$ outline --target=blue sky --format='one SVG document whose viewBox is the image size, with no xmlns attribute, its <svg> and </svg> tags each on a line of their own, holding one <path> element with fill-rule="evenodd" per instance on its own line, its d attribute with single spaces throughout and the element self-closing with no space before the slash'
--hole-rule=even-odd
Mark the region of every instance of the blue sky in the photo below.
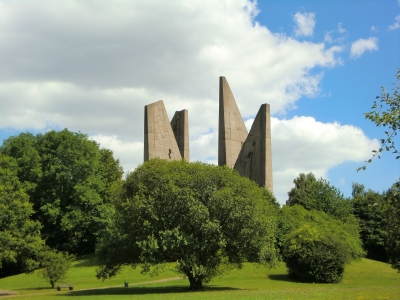
<svg viewBox="0 0 400 300">
<path fill-rule="evenodd" d="M 363 113 L 369 111 L 382 85 L 390 90 L 400 63 L 400 2 L 396 0 L 354 1 L 188 1 L 66 1 L 60 2 L 39 0 L 35 2 L 0 0 L 0 140 L 26 130 L 35 133 L 66 128 L 86 133 L 104 147 L 112 149 L 126 171 L 132 170 L 143 161 L 143 106 L 163 98 L 170 118 L 176 110 L 189 109 L 191 159 L 217 163 L 218 76 L 226 76 L 248 127 L 262 103 L 270 103 L 273 115 L 272 124 L 274 191 L 279 201 L 283 203 L 295 177 L 301 172 L 312 172 L 327 179 L 350 197 L 352 182 L 364 183 L 366 187 L 379 191 L 389 188 L 399 175 L 400 167 L 392 154 L 385 153 L 360 173 L 354 170 L 370 157 L 384 131 L 365 119 Z"/>
<path fill-rule="evenodd" d="M 327 32 L 331 32 L 331 36 L 340 36 L 339 29 L 345 30 L 342 35 L 343 39 L 341 45 L 347 49 L 346 54 L 342 55 L 343 65 L 325 71 L 319 95 L 313 98 L 303 97 L 297 102 L 297 109 L 289 111 L 285 117 L 289 118 L 296 115 L 307 115 L 315 117 L 318 121 L 327 122 L 337 121 L 343 124 L 352 124 L 361 128 L 369 138 L 384 138 L 383 128 L 376 128 L 374 124 L 364 118 L 363 112 L 369 111 L 376 95 L 380 95 L 380 87 L 384 86 L 388 91 L 392 91 L 392 85 L 395 81 L 394 75 L 400 65 L 400 32 L 399 28 L 400 14 L 400 1 L 392 1 L 388 0 L 380 1 L 369 0 L 365 1 L 345 1 L 285 1 L 283 6 L 279 1 L 258 1 L 260 12 L 256 20 L 273 31 L 293 34 L 293 16 L 298 12 L 314 13 L 316 22 L 312 36 L 304 37 L 304 40 L 316 42 L 324 41 Z M 374 160 L 373 164 L 369 164 L 366 171 L 355 172 L 356 168 L 363 164 L 351 162 L 344 163 L 329 170 L 328 175 L 330 181 L 348 195 L 352 192 L 350 182 L 362 182 L 369 188 L 379 191 L 387 189 L 400 173 L 400 166 L 389 153 L 384 153 L 380 159 Z M 352 42 L 360 38 L 367 39 L 376 37 L 378 50 L 367 51 L 357 58 L 352 58 L 349 52 Z"/>
</svg>

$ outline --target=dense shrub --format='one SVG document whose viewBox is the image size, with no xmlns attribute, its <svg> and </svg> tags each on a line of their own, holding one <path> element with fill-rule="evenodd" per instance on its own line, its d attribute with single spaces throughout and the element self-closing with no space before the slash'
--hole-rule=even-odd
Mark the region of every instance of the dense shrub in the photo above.
<svg viewBox="0 0 400 300">
<path fill-rule="evenodd" d="M 307 210 L 298 204 L 293 206 L 284 206 L 281 211 L 279 219 L 278 241 L 283 259 L 286 262 L 290 276 L 303 281 L 314 282 L 336 283 L 340 281 L 343 273 L 345 263 L 360 258 L 365 254 L 362 248 L 362 244 L 358 234 L 359 230 L 357 221 L 346 223 L 337 220 L 321 211 L 313 210 Z"/>
<path fill-rule="evenodd" d="M 321 283 L 336 283 L 341 281 L 343 275 L 345 263 L 350 262 L 351 258 L 348 248 L 344 241 L 332 233 L 324 230 L 315 225 L 308 223 L 288 235 L 283 245 L 284 260 L 287 266 L 289 274 L 292 277 L 303 281 Z"/>
</svg>

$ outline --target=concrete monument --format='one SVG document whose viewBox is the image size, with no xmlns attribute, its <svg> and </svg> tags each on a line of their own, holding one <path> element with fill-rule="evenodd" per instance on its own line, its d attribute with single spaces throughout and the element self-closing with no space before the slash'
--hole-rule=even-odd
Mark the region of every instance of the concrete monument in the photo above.
<svg viewBox="0 0 400 300">
<path fill-rule="evenodd" d="M 270 108 L 269 104 L 262 104 L 254 121 L 246 141 L 245 141 L 237 159 L 234 167 L 239 173 L 241 175 L 249 178 L 256 182 L 261 186 L 264 186 L 273 193 L 272 166 L 271 139 L 270 116 Z"/>
<path fill-rule="evenodd" d="M 187 161 L 189 161 L 190 157 L 189 156 L 189 141 L 188 118 L 188 112 L 185 108 L 184 110 L 178 111 L 175 112 L 174 116 L 171 121 L 171 126 L 180 151 L 181 157 L 185 159 Z"/>
<path fill-rule="evenodd" d="M 220 77 L 219 84 L 219 120 L 218 143 L 218 165 L 225 165 L 238 171 L 240 175 L 247 177 L 273 192 L 271 139 L 270 110 L 269 104 L 262 104 L 259 110 L 249 133 L 246 128 L 230 87 L 225 77 Z M 168 160 L 178 160 L 182 159 L 189 160 L 188 110 L 176 111 L 170 124 L 163 100 L 145 106 L 144 135 L 144 161 L 154 158 L 160 158 Z"/>
<path fill-rule="evenodd" d="M 240 151 L 248 135 L 248 133 L 237 105 L 228 83 L 225 77 L 220 77 L 219 90 L 219 123 L 218 146 L 218 166 L 226 165 L 233 169 Z"/>
<path fill-rule="evenodd" d="M 183 158 L 189 161 L 188 122 L 188 114 L 187 110 L 176 112 L 172 121 L 172 127 L 169 121 L 168 116 L 164 104 L 162 100 L 145 106 L 144 121 L 144 161 L 154 158 L 160 158 L 172 161 L 173 160 L 179 160 Z"/>
<path fill-rule="evenodd" d="M 225 77 L 220 77 L 219 114 L 218 160 L 218 165 L 226 165 L 237 170 L 240 175 L 247 177 L 273 192 L 272 167 L 271 135 L 270 116 L 270 108 L 269 104 L 262 104 L 254 121 L 249 134 L 248 133 L 228 83 Z"/>
</svg>

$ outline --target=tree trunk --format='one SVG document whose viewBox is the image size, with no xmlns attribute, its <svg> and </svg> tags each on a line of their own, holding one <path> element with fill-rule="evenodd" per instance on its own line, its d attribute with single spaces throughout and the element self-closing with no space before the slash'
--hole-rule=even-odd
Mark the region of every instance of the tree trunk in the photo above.
<svg viewBox="0 0 400 300">
<path fill-rule="evenodd" d="M 203 288 L 202 281 L 200 278 L 196 278 L 191 274 L 187 274 L 190 284 L 190 289 L 193 290 L 199 290 Z"/>
<path fill-rule="evenodd" d="M 54 284 L 56 284 L 52 281 L 50 281 L 52 288 L 54 288 Z"/>
</svg>

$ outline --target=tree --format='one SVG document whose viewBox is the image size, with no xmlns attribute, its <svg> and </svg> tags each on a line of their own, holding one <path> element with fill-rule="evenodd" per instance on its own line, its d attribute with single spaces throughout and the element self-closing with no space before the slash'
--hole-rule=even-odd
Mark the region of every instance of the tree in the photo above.
<svg viewBox="0 0 400 300">
<path fill-rule="evenodd" d="M 71 265 L 75 258 L 76 257 L 65 252 L 60 252 L 56 250 L 52 250 L 49 248 L 45 248 L 40 254 L 40 262 L 42 269 L 38 271 L 38 276 L 42 278 L 51 284 L 52 288 L 54 288 L 55 283 L 62 281 L 66 278 L 69 269 Z"/>
<path fill-rule="evenodd" d="M 125 184 L 116 203 L 116 211 L 112 225 L 105 230 L 98 246 L 97 253 L 100 262 L 97 277 L 105 279 L 116 275 L 124 265 L 141 266 L 143 272 L 157 273 L 165 262 L 176 262 L 175 271 L 188 277 L 191 289 L 199 289 L 217 275 L 221 275 L 228 269 L 235 267 L 240 268 L 244 261 L 250 261 L 273 265 L 277 259 L 277 253 L 274 245 L 277 213 L 276 201 L 266 189 L 258 187 L 255 183 L 226 167 L 220 167 L 199 163 L 188 163 L 183 160 L 171 162 L 155 159 L 146 162 L 127 176 Z"/>
<path fill-rule="evenodd" d="M 385 198 L 387 202 L 386 214 L 387 224 L 387 239 L 386 248 L 389 260 L 389 262 L 393 268 L 398 270 L 400 273 L 400 183 L 398 182 L 393 185 L 385 194 Z"/>
<path fill-rule="evenodd" d="M 79 254 L 89 253 L 94 251 L 97 232 L 106 226 L 108 218 L 106 217 L 112 209 L 111 200 L 115 186 L 121 184 L 122 171 L 118 161 L 114 159 L 110 150 L 100 148 L 96 142 L 91 140 L 84 134 L 71 132 L 66 129 L 59 132 L 52 131 L 34 136 L 29 133 L 22 133 L 17 136 L 6 139 L 0 149 L 0 153 L 15 157 L 18 167 L 18 178 L 26 187 L 35 212 L 32 218 L 42 224 L 41 235 L 48 245 L 53 248 Z"/>
<path fill-rule="evenodd" d="M 41 226 L 39 222 L 29 219 L 33 213 L 32 206 L 22 184 L 19 181 L 17 177 L 17 162 L 12 158 L 4 155 L 0 155 L 0 277 L 11 275 L 15 272 L 21 272 L 19 271 L 29 272 L 33 271 L 37 266 L 36 254 L 41 248 L 44 242 L 40 237 L 40 230 Z"/>
<path fill-rule="evenodd" d="M 387 238 L 387 227 L 385 213 L 385 203 L 384 196 L 371 190 L 366 190 L 363 184 L 353 183 L 352 188 L 353 188 L 351 201 L 353 206 L 354 215 L 359 219 L 360 229 L 360 236 L 363 242 L 364 249 L 367 251 L 367 258 L 378 260 L 386 262 L 388 258 L 386 253 L 385 246 Z"/>
<path fill-rule="evenodd" d="M 385 137 L 381 139 L 381 148 L 372 151 L 372 158 L 365 162 L 370 164 L 375 157 L 380 158 L 380 153 L 384 151 L 392 151 L 392 153 L 396 155 L 396 159 L 400 158 L 399 152 L 396 147 L 395 143 L 395 139 L 400 128 L 400 67 L 396 73 L 397 83 L 394 83 L 393 95 L 390 95 L 384 87 L 381 87 L 381 96 L 375 97 L 380 100 L 380 105 L 375 100 L 372 107 L 372 111 L 365 113 L 365 118 L 371 120 L 378 127 L 382 126 L 388 128 L 388 130 L 384 132 Z M 366 169 L 366 165 L 356 169 L 357 171 Z"/>
<path fill-rule="evenodd" d="M 322 211 L 312 210 L 307 210 L 298 204 L 293 206 L 284 206 L 281 211 L 280 218 L 280 230 L 282 254 L 283 259 L 286 264 L 290 276 L 296 279 L 308 282 L 333 283 L 340 282 L 343 275 L 345 264 L 354 259 L 358 259 L 365 254 L 362 248 L 362 244 L 358 234 L 358 227 L 354 224 L 344 223 L 331 217 Z"/>
<path fill-rule="evenodd" d="M 286 204 L 291 206 L 298 204 L 309 210 L 320 210 L 337 219 L 343 221 L 345 221 L 352 217 L 352 207 L 350 201 L 346 200 L 340 190 L 333 186 L 327 181 L 321 178 L 317 180 L 312 173 L 305 174 L 301 173 L 294 181 L 295 187 L 288 192 L 289 197 Z"/>
</svg>

